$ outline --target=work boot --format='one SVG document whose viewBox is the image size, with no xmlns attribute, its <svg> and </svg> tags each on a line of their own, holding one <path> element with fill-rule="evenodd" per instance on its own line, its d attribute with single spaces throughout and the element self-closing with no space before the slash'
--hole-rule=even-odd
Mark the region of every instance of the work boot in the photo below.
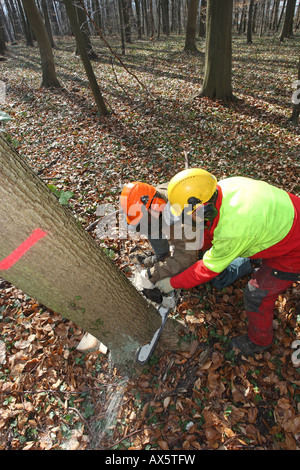
<svg viewBox="0 0 300 470">
<path fill-rule="evenodd" d="M 261 353 L 268 349 L 271 345 L 265 346 L 261 346 L 254 343 L 250 340 L 247 334 L 233 338 L 231 341 L 231 347 L 234 348 L 238 349 L 241 353 L 242 355 L 247 356 L 257 353 Z"/>
</svg>

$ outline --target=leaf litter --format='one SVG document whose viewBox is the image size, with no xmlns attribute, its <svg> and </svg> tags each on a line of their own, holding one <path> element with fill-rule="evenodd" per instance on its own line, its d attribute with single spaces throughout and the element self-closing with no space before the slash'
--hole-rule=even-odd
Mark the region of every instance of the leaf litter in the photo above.
<svg viewBox="0 0 300 470">
<path fill-rule="evenodd" d="M 136 380 L 120 376 L 107 355 L 95 350 L 84 354 L 76 349 L 85 332 L 72 323 L 46 308 L 2 279 L 0 286 L 0 389 L 1 405 L 0 412 L 0 449 L 159 449 L 164 450 L 245 449 L 300 449 L 300 363 L 292 361 L 294 341 L 300 338 L 299 283 L 278 298 L 274 320 L 274 343 L 267 352 L 248 358 L 240 358 L 227 350 L 228 336 L 246 332 L 246 317 L 243 308 L 243 291 L 248 281 L 246 277 L 220 292 L 206 285 L 182 292 L 173 315 L 188 325 L 190 352 L 168 351 L 161 355 L 155 354 Z M 167 180 L 184 167 L 186 156 L 191 166 L 201 165 L 219 177 L 243 175 L 266 180 L 286 190 L 299 194 L 299 126 L 290 125 L 292 84 L 296 79 L 298 37 L 280 45 L 269 38 L 257 39 L 251 47 L 244 45 L 244 38 L 233 37 L 233 88 L 238 100 L 228 105 L 198 97 L 203 77 L 204 55 L 195 57 L 183 54 L 183 38 L 175 37 L 165 41 L 139 41 L 127 46 L 126 61 L 151 92 L 151 99 L 118 63 L 113 63 L 98 39 L 93 39 L 96 50 L 101 51 L 101 60 L 93 64 L 103 94 L 112 112 L 108 118 L 99 118 L 79 58 L 74 55 L 74 42 L 68 38 L 58 40 L 58 49 L 54 51 L 57 69 L 63 88 L 59 90 L 41 89 L 38 48 L 27 48 L 21 43 L 11 46 L 8 58 L 1 66 L 2 80 L 6 82 L 7 98 L 1 108 L 11 118 L 4 123 L 8 137 L 46 184 L 59 194 L 67 193 L 66 202 L 80 223 L 129 277 L 134 270 L 129 253 L 135 245 L 131 240 L 99 240 L 96 234 L 97 209 L 100 204 L 108 204 L 117 209 L 121 187 L 130 180 L 142 180 L 155 185 Z M 150 250 L 143 239 L 139 244 L 141 249 Z"/>
</svg>

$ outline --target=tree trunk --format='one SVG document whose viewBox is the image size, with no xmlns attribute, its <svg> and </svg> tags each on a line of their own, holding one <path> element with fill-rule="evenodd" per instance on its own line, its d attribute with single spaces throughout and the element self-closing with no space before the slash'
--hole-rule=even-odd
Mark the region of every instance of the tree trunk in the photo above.
<svg viewBox="0 0 300 470">
<path fill-rule="evenodd" d="M 147 302 L 126 277 L 79 225 L 68 209 L 59 203 L 57 198 L 29 167 L 12 147 L 0 136 L 0 276 L 50 309 L 67 318 L 97 338 L 108 347 L 115 363 L 121 369 L 134 363 L 137 349 L 150 341 L 161 323 L 161 319 L 157 310 Z M 178 348 L 178 334 L 182 327 L 177 321 L 169 319 L 160 340 L 160 347 L 170 349 Z"/>
<path fill-rule="evenodd" d="M 7 50 L 6 44 L 5 40 L 6 36 L 4 24 L 2 17 L 0 17 L 0 55 L 4 56 L 6 54 Z"/>
<path fill-rule="evenodd" d="M 125 39 L 128 44 L 132 43 L 131 33 L 130 16 L 130 2 L 127 0 L 121 0 L 121 2 L 123 13 L 123 17 L 125 32 Z"/>
<path fill-rule="evenodd" d="M 153 7 L 153 0 L 149 0 L 149 14 L 150 32 L 150 38 L 152 39 L 154 38 L 155 28 L 154 24 Z"/>
<path fill-rule="evenodd" d="M 120 21 L 120 27 L 121 41 L 121 45 L 122 55 L 125 55 L 126 50 L 125 43 L 125 28 L 123 14 L 122 1 L 120 0 L 118 0 L 119 15 Z"/>
<path fill-rule="evenodd" d="M 96 79 L 88 54 L 80 29 L 77 19 L 75 9 L 72 3 L 72 0 L 63 0 L 72 29 L 76 39 L 76 41 L 81 58 L 83 64 L 86 72 L 95 101 L 97 105 L 100 116 L 108 115 L 109 113 L 106 106 L 104 101 Z"/>
<path fill-rule="evenodd" d="M 26 45 L 32 47 L 34 46 L 33 35 L 32 29 L 29 22 L 26 14 L 22 5 L 21 0 L 17 0 L 21 17 L 23 25 L 23 28 L 26 39 Z"/>
<path fill-rule="evenodd" d="M 283 41 L 285 37 L 286 38 L 293 36 L 293 21 L 296 3 L 296 0 L 288 0 L 287 3 L 286 9 L 285 18 L 282 30 L 280 37 L 280 41 Z"/>
<path fill-rule="evenodd" d="M 42 68 L 42 86 L 49 87 L 61 87 L 56 74 L 54 59 L 51 44 L 45 27 L 34 0 L 22 0 L 24 8 L 26 13 L 32 29 L 34 33 L 39 46 Z"/>
<path fill-rule="evenodd" d="M 42 0 L 42 9 L 44 17 L 44 21 L 47 32 L 52 48 L 56 48 L 53 37 L 51 24 L 50 22 L 46 0 Z"/>
<path fill-rule="evenodd" d="M 254 1 L 256 0 L 250 0 L 249 8 L 248 12 L 247 29 L 247 44 L 252 44 L 252 23 L 253 13 Z"/>
<path fill-rule="evenodd" d="M 200 13 L 199 32 L 199 37 L 205 38 L 206 24 L 206 12 L 207 4 L 206 0 L 201 0 Z"/>
<path fill-rule="evenodd" d="M 271 29 L 272 31 L 276 31 L 277 27 L 278 17 L 279 8 L 280 4 L 280 0 L 274 0 L 273 9 L 272 7 L 271 22 Z"/>
<path fill-rule="evenodd" d="M 88 55 L 91 60 L 95 60 L 97 59 L 97 55 L 93 48 L 90 38 L 89 29 L 88 31 L 87 22 L 87 16 L 85 10 L 84 10 L 82 5 L 74 5 L 75 11 L 76 11 L 77 21 L 79 25 L 82 38 L 84 42 Z M 79 49 L 77 43 L 76 54 L 80 54 Z"/>
<path fill-rule="evenodd" d="M 52 31 L 53 29 L 53 35 L 57 35 L 61 34 L 55 8 L 55 6 L 52 0 L 48 0 L 47 3 L 48 9 L 49 19 L 51 26 Z"/>
<path fill-rule="evenodd" d="M 218 99 L 226 101 L 233 99 L 231 79 L 232 69 L 232 47 L 231 40 L 233 0 L 208 0 L 207 11 L 206 51 L 205 62 L 205 72 L 203 86 L 201 95 L 213 99 Z"/>
<path fill-rule="evenodd" d="M 169 5 L 168 0 L 160 0 L 161 10 L 162 29 L 164 34 L 167 36 L 171 35 L 170 34 L 169 17 Z"/>
<path fill-rule="evenodd" d="M 140 0 L 135 0 L 136 18 L 137 29 L 137 33 L 138 39 L 141 39 L 142 35 L 141 18 L 141 7 Z"/>
<path fill-rule="evenodd" d="M 186 31 L 185 45 L 184 50 L 188 52 L 195 53 L 199 52 L 196 45 L 196 34 L 197 16 L 198 12 L 199 0 L 189 0 L 188 7 L 188 15 Z"/>
</svg>

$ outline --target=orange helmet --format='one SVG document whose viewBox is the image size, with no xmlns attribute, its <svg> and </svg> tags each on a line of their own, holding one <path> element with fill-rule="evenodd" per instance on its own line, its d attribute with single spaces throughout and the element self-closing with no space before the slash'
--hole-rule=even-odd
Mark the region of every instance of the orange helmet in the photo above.
<svg viewBox="0 0 300 470">
<path fill-rule="evenodd" d="M 126 220 L 128 224 L 135 225 L 139 223 L 143 215 L 142 209 L 143 205 L 148 211 L 150 207 L 157 212 L 161 212 L 166 204 L 162 199 L 155 197 L 156 191 L 155 187 L 146 183 L 140 182 L 132 182 L 125 185 L 122 191 L 120 198 L 120 203 L 123 210 L 126 215 Z"/>
</svg>

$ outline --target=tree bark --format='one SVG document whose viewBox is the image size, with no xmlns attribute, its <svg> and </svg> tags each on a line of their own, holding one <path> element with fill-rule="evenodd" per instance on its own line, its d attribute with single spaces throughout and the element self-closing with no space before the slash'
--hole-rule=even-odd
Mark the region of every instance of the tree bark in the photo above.
<svg viewBox="0 0 300 470">
<path fill-rule="evenodd" d="M 196 45 L 196 34 L 197 16 L 198 12 L 199 0 L 189 0 L 188 7 L 188 17 L 187 21 L 186 32 L 185 45 L 184 50 L 188 52 L 195 53 L 199 52 Z"/>
<path fill-rule="evenodd" d="M 252 21 L 253 17 L 254 1 L 256 0 L 250 0 L 248 12 L 247 29 L 247 44 L 252 44 Z"/>
<path fill-rule="evenodd" d="M 53 37 L 51 24 L 50 22 L 46 0 L 42 0 L 41 5 L 42 3 L 42 9 L 44 17 L 44 21 L 47 32 L 52 48 L 56 48 Z"/>
<path fill-rule="evenodd" d="M 33 35 L 32 29 L 29 22 L 25 11 L 22 5 L 21 0 L 17 0 L 21 17 L 22 22 L 23 24 L 23 28 L 26 39 L 26 45 L 32 47 L 34 46 Z"/>
<path fill-rule="evenodd" d="M 171 35 L 170 34 L 169 15 L 169 5 L 168 0 L 160 0 L 161 12 L 162 27 L 163 33 L 167 36 Z"/>
<path fill-rule="evenodd" d="M 231 79 L 232 69 L 232 22 L 233 0 L 208 0 L 207 11 L 206 51 L 205 60 L 205 70 L 203 87 L 200 95 L 213 99 L 218 99 L 226 101 L 233 99 Z"/>
<path fill-rule="evenodd" d="M 74 5 L 75 10 L 78 24 L 79 24 L 81 35 L 85 45 L 85 49 L 87 50 L 88 55 L 91 60 L 95 60 L 97 59 L 97 55 L 93 48 L 90 37 L 89 31 L 87 25 L 87 21 L 88 19 L 85 11 L 82 6 L 83 5 Z M 77 44 L 76 53 L 80 54 L 79 49 Z"/>
<path fill-rule="evenodd" d="M 201 0 L 200 12 L 199 31 L 199 37 L 205 38 L 206 26 L 206 13 L 207 1 L 205 0 Z"/>
<path fill-rule="evenodd" d="M 81 59 L 85 69 L 94 98 L 97 105 L 100 116 L 104 116 L 109 114 L 100 90 L 93 70 L 83 38 L 80 29 L 79 24 L 77 20 L 75 9 L 72 3 L 72 0 L 63 0 L 71 26 L 73 32 L 75 36 L 77 44 Z"/>
<path fill-rule="evenodd" d="M 6 54 L 7 50 L 5 39 L 6 36 L 4 24 L 2 17 L 0 17 L 0 55 L 4 55 L 3 56 Z"/>
<path fill-rule="evenodd" d="M 114 363 L 122 369 L 134 366 L 137 349 L 150 341 L 161 323 L 161 319 L 157 310 L 145 300 L 126 277 L 98 246 L 89 234 L 81 228 L 69 210 L 58 202 L 57 198 L 29 167 L 24 159 L 0 136 L 0 276 L 48 308 L 67 318 L 100 340 L 110 350 Z M 178 334 L 182 327 L 176 320 L 168 319 L 160 340 L 160 348 L 178 349 Z M 29 241 L 37 231 L 45 235 L 34 244 L 28 245 Z M 23 246 L 27 243 L 27 252 Z M 188 349 L 182 345 L 180 349 Z"/>
<path fill-rule="evenodd" d="M 125 35 L 125 39 L 127 43 L 132 43 L 131 31 L 130 18 L 130 10 L 131 6 L 129 1 L 127 0 L 121 0 L 121 4 L 123 13 L 124 29 Z"/>
<path fill-rule="evenodd" d="M 39 11 L 34 0 L 22 0 L 24 9 L 26 13 L 32 29 L 34 33 L 39 46 L 42 68 L 42 86 L 49 87 L 61 87 L 57 77 L 55 67 L 54 58 L 50 41 L 45 26 L 39 13 Z"/>
<path fill-rule="evenodd" d="M 282 31 L 280 37 L 280 41 L 284 41 L 284 38 L 288 38 L 293 36 L 293 21 L 296 3 L 296 0 L 288 0 L 287 3 L 285 17 L 283 26 Z"/>
</svg>

